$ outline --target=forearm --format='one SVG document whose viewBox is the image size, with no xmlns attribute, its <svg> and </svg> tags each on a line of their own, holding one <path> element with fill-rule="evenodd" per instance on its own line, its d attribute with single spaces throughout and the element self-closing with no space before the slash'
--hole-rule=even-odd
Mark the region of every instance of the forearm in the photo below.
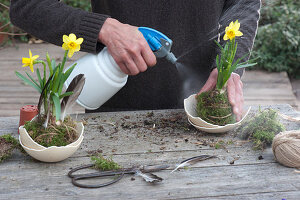
<svg viewBox="0 0 300 200">
<path fill-rule="evenodd" d="M 62 35 L 73 33 L 77 36 L 85 39 L 81 47 L 82 52 L 83 51 L 95 53 L 101 48 L 101 44 L 98 41 L 98 36 L 101 28 L 108 16 L 95 13 L 91 13 L 65 5 L 65 4 L 60 1 L 54 0 L 11 0 L 10 13 L 11 22 L 18 27 L 38 38 L 56 45 L 62 45 Z"/>
<path fill-rule="evenodd" d="M 237 49 L 236 58 L 240 58 L 246 54 L 249 54 L 241 61 L 246 61 L 249 59 L 250 55 L 253 45 L 257 30 L 260 13 L 261 0 L 227 0 L 224 5 L 223 12 L 220 19 L 220 23 L 221 27 L 220 26 L 221 38 L 220 36 L 222 47 L 224 43 L 223 37 L 225 28 L 230 22 L 238 20 L 241 25 L 240 30 L 244 36 L 236 38 L 238 45 Z M 241 76 L 244 70 L 243 69 L 239 69 L 235 71 Z"/>
</svg>

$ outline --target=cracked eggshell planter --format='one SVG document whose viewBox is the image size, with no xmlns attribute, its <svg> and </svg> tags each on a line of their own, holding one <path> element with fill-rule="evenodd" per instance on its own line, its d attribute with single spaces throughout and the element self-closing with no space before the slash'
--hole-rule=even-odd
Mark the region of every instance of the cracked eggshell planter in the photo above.
<svg viewBox="0 0 300 200">
<path fill-rule="evenodd" d="M 196 128 L 202 131 L 204 131 L 210 133 L 221 133 L 226 132 L 232 130 L 241 124 L 244 120 L 248 114 L 251 109 L 251 107 L 247 108 L 249 109 L 243 113 L 243 117 L 240 121 L 233 124 L 228 124 L 224 126 L 215 125 L 207 122 L 199 117 L 198 118 L 196 110 L 197 106 L 196 94 L 194 94 L 188 97 L 189 98 L 184 99 L 184 107 L 186 114 L 187 114 L 189 123 L 190 123 Z"/>
<path fill-rule="evenodd" d="M 47 147 L 42 146 L 35 142 L 29 135 L 26 129 L 22 126 L 19 127 L 19 133 L 20 131 L 19 139 L 20 143 L 23 148 L 29 155 L 38 160 L 45 162 L 58 162 L 64 160 L 74 154 L 79 147 L 83 140 L 84 136 L 83 137 L 84 128 L 83 124 L 80 122 L 81 123 L 77 123 L 77 132 L 79 135 L 78 139 L 72 143 L 65 146 L 61 146 L 59 147 L 55 146 Z"/>
</svg>

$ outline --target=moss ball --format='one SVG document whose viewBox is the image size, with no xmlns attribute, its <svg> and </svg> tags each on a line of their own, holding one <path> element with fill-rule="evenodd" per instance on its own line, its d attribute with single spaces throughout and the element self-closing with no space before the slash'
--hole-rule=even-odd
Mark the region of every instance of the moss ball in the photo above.
<svg viewBox="0 0 300 200">
<path fill-rule="evenodd" d="M 236 120 L 232 110 L 231 104 L 230 104 L 228 99 L 227 92 L 221 93 L 219 91 L 215 90 L 214 91 L 210 91 L 201 93 L 197 98 L 197 112 L 198 116 L 209 123 L 217 125 L 224 125 L 228 124 L 235 123 Z"/>
</svg>

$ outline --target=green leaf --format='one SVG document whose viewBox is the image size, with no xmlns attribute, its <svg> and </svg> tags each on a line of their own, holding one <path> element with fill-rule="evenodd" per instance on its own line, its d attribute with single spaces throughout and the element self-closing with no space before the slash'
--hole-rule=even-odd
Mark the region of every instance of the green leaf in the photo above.
<svg viewBox="0 0 300 200">
<path fill-rule="evenodd" d="M 51 87 L 52 91 L 56 92 L 59 84 L 60 79 L 59 81 L 60 64 L 57 64 L 59 65 L 55 68 L 56 74 L 55 72 L 54 77 L 52 83 L 52 89 Z"/>
<path fill-rule="evenodd" d="M 258 63 L 250 63 L 248 64 L 244 64 L 242 65 L 238 64 L 236 69 L 244 68 L 253 66 L 257 64 Z"/>
<path fill-rule="evenodd" d="M 230 70 L 230 74 L 231 73 L 236 70 L 238 63 L 248 55 L 248 53 L 246 54 L 240 58 L 236 60 L 236 61 L 233 65 Z"/>
<path fill-rule="evenodd" d="M 62 72 L 65 65 L 65 63 L 67 59 L 67 57 L 69 50 L 65 50 L 65 52 L 61 66 L 61 72 Z"/>
<path fill-rule="evenodd" d="M 71 92 L 67 92 L 59 96 L 60 99 L 64 98 L 65 96 L 69 96 L 73 94 L 72 90 Z"/>
<path fill-rule="evenodd" d="M 223 48 L 219 43 L 220 42 L 218 42 L 215 40 L 214 40 L 217 45 L 221 50 L 222 52 Z"/>
<path fill-rule="evenodd" d="M 50 77 L 51 77 L 53 73 L 53 70 L 52 63 L 48 54 L 47 52 L 46 58 L 47 56 L 47 61 L 49 69 L 49 73 L 50 71 L 49 76 Z M 55 66 L 55 63 L 54 64 Z"/>
<path fill-rule="evenodd" d="M 46 54 L 47 65 L 48 63 L 49 69 L 51 67 L 52 68 L 51 64 L 51 60 L 48 52 Z M 53 72 L 53 69 L 52 70 Z M 50 69 L 50 71 L 51 71 L 51 70 Z"/>
<path fill-rule="evenodd" d="M 53 101 L 55 109 L 56 120 L 57 122 L 60 118 L 61 112 L 61 107 L 59 98 L 57 94 L 58 93 L 53 93 L 52 91 L 51 96 L 51 97 Z"/>
<path fill-rule="evenodd" d="M 50 91 L 51 90 L 52 90 L 54 82 L 53 81 L 55 77 L 55 75 L 57 72 L 58 68 L 55 68 L 52 76 L 51 77 L 52 80 L 51 81 L 49 84 Z M 50 78 L 50 77 L 49 76 L 49 78 Z"/>
<path fill-rule="evenodd" d="M 39 87 L 31 81 L 18 72 L 16 70 L 16 73 L 15 71 L 16 75 L 26 83 L 30 85 L 34 88 L 40 93 L 42 92 L 41 88 Z"/>
<path fill-rule="evenodd" d="M 30 74 L 27 73 L 29 72 L 25 72 L 27 75 L 31 80 L 37 87 L 41 88 L 41 86 L 32 78 Z"/>
<path fill-rule="evenodd" d="M 51 66 L 54 71 L 56 68 L 56 62 L 53 58 L 51 61 Z"/>
<path fill-rule="evenodd" d="M 39 69 L 37 67 L 36 72 L 40 85 L 40 88 L 43 88 L 43 84 L 44 85 L 40 75 Z"/>
<path fill-rule="evenodd" d="M 44 62 L 42 63 L 44 67 L 44 71 L 43 74 L 44 72 L 43 82 L 44 84 L 43 85 L 47 84 L 46 83 L 46 78 L 47 80 L 46 75 L 46 64 Z M 50 76 L 49 75 L 49 77 L 50 77 Z"/>
<path fill-rule="evenodd" d="M 217 55 L 216 58 L 216 65 L 219 73 L 220 68 L 219 59 L 219 55 Z"/>
<path fill-rule="evenodd" d="M 65 81 L 66 81 L 74 69 L 77 64 L 76 62 L 74 65 L 73 63 L 73 66 L 68 69 L 64 74 L 64 78 L 63 78 L 65 83 Z"/>
<path fill-rule="evenodd" d="M 60 80 L 60 82 L 58 88 L 58 95 L 61 95 L 64 84 L 63 75 L 62 73 Z"/>
<path fill-rule="evenodd" d="M 54 79 L 54 83 L 53 88 L 52 88 L 54 92 L 58 92 L 61 81 L 62 82 L 61 78 L 62 79 L 63 74 L 61 72 L 60 74 L 58 70 L 58 74 L 56 79 Z"/>
</svg>

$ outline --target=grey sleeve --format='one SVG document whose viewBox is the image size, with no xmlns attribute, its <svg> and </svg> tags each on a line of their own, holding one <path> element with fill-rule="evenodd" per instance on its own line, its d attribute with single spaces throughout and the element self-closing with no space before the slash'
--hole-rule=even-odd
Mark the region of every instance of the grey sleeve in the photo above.
<svg viewBox="0 0 300 200">
<path fill-rule="evenodd" d="M 238 19 L 241 25 L 240 30 L 243 34 L 243 36 L 236 39 L 238 43 L 236 58 L 240 58 L 249 52 L 249 55 L 242 61 L 247 61 L 250 57 L 250 53 L 252 49 L 258 26 L 258 23 L 260 15 L 261 0 L 226 0 L 224 6 L 222 14 L 219 22 L 220 26 L 220 31 L 221 35 L 220 39 L 222 47 L 224 43 L 223 37 L 225 32 L 225 27 L 229 25 L 230 22 Z M 234 72 L 237 72 L 241 77 L 245 69 L 239 69 Z"/>
<path fill-rule="evenodd" d="M 48 42 L 59 46 L 63 44 L 62 38 L 64 34 L 66 35 L 73 33 L 78 37 L 82 37 L 84 41 L 81 47 L 81 50 L 86 52 L 95 53 L 99 51 L 103 48 L 102 44 L 98 42 L 98 35 L 103 24 L 109 16 L 95 13 L 91 13 L 86 11 L 68 6 L 62 2 L 57 0 L 11 0 L 10 9 L 10 19 L 13 24 L 36 37 Z"/>
</svg>

